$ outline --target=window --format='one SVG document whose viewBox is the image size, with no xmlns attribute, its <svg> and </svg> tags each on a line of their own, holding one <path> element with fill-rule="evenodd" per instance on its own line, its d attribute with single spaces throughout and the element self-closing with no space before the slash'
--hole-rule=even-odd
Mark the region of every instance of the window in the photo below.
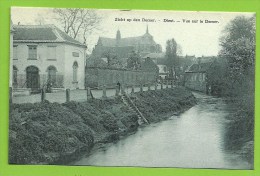
<svg viewBox="0 0 260 176">
<path fill-rule="evenodd" d="M 56 83 L 56 75 L 57 69 L 53 66 L 49 66 L 47 70 L 48 74 L 48 81 L 50 84 L 51 82 L 54 87 Z"/>
<path fill-rule="evenodd" d="M 79 57 L 79 53 L 77 52 L 72 52 L 73 57 Z"/>
<path fill-rule="evenodd" d="M 73 65 L 73 82 L 77 82 L 77 78 L 78 68 L 78 63 L 75 61 Z"/>
<path fill-rule="evenodd" d="M 50 60 L 56 60 L 56 46 L 48 46 L 48 54 L 47 59 Z"/>
<path fill-rule="evenodd" d="M 13 47 L 13 60 L 17 60 L 18 59 L 17 52 L 18 46 L 16 45 L 14 46 Z"/>
<path fill-rule="evenodd" d="M 29 50 L 28 51 L 28 59 L 36 60 L 37 58 L 37 46 L 33 45 L 29 46 L 28 47 Z"/>
<path fill-rule="evenodd" d="M 166 65 L 165 67 L 164 65 L 163 70 L 166 74 L 167 70 Z"/>
<path fill-rule="evenodd" d="M 17 78 L 17 74 L 18 70 L 16 66 L 13 66 L 13 81 L 12 79 L 13 88 L 17 88 L 18 83 Z"/>
</svg>

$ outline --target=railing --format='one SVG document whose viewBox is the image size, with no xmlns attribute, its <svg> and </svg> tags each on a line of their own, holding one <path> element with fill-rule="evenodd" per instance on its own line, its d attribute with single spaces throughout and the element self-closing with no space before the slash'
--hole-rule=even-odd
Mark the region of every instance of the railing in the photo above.
<svg viewBox="0 0 260 176">
<path fill-rule="evenodd" d="M 111 89 L 109 88 L 105 85 L 97 87 L 88 87 L 87 86 L 85 90 L 74 90 L 66 89 L 64 93 L 61 91 L 50 93 L 49 93 L 46 98 L 46 90 L 44 85 L 41 89 L 40 88 L 41 93 L 39 96 L 39 94 L 19 96 L 20 97 L 15 97 L 15 101 L 12 102 L 17 103 L 32 103 L 41 101 L 48 100 L 51 102 L 57 102 L 62 103 L 72 101 L 70 100 L 77 101 L 83 101 L 98 98 L 106 99 L 107 97 L 124 95 L 124 93 L 128 94 L 136 92 L 151 91 L 173 87 L 173 85 L 169 85 L 169 82 L 165 84 L 151 83 L 146 85 L 148 86 L 144 86 L 143 84 L 135 85 L 130 86 L 122 84 L 120 86 L 118 85 Z M 12 98 L 12 90 L 10 90 L 10 95 Z"/>
</svg>

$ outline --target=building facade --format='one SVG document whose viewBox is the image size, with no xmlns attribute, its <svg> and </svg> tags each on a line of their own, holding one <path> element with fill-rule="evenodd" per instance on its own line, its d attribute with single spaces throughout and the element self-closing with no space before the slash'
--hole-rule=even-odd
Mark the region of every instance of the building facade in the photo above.
<svg viewBox="0 0 260 176">
<path fill-rule="evenodd" d="M 210 93 L 211 91 L 211 87 L 212 87 L 209 80 L 209 72 L 213 63 L 212 62 L 208 62 L 206 63 L 197 63 L 190 66 L 185 72 L 185 87 L 186 87 L 192 90 L 199 91 L 205 93 Z"/>
<path fill-rule="evenodd" d="M 10 48 L 9 55 L 10 59 L 9 72 L 9 78 L 10 76 L 9 83 L 9 87 L 12 87 L 12 82 L 13 78 L 12 80 L 13 74 L 13 68 L 12 70 L 13 64 L 13 37 L 14 31 L 12 21 L 9 23 L 11 23 L 10 26 Z"/>
<path fill-rule="evenodd" d="M 161 45 L 156 43 L 153 38 L 153 36 L 149 33 L 148 26 L 147 27 L 145 35 L 134 37 L 123 38 L 122 39 L 120 30 L 117 31 L 116 36 L 115 38 L 111 38 L 99 37 L 98 41 L 92 53 L 95 57 L 101 58 L 104 57 L 104 54 L 110 52 L 114 53 L 120 58 L 128 58 L 130 53 L 134 51 L 142 56 L 143 56 L 150 53 L 161 53 L 162 51 Z"/>
<path fill-rule="evenodd" d="M 12 79 L 12 85 L 14 89 L 25 88 L 37 91 L 45 86 L 49 83 L 51 83 L 53 88 L 57 88 L 84 89 L 84 83 L 85 55 L 86 46 L 75 40 L 53 25 L 12 25 L 15 32 L 13 38 L 13 56 L 12 60 L 13 64 Z"/>
</svg>

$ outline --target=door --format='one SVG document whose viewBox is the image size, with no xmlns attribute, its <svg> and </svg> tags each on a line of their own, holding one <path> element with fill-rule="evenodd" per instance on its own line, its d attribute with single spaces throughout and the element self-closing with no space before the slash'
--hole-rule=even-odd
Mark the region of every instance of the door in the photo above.
<svg viewBox="0 0 260 176">
<path fill-rule="evenodd" d="M 27 66 L 26 72 L 26 76 L 27 88 L 31 88 L 32 90 L 33 91 L 38 90 L 40 86 L 39 83 L 39 69 L 37 67 L 33 66 L 29 66 L 28 68 Z"/>
</svg>

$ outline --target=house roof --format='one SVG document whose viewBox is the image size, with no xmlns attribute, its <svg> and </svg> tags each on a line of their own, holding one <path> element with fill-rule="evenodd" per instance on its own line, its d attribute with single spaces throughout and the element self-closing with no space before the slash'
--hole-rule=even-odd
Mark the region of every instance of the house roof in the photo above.
<svg viewBox="0 0 260 176">
<path fill-rule="evenodd" d="M 65 43 L 77 45 L 82 47 L 86 47 L 85 45 L 74 39 L 64 32 L 62 31 L 54 25 L 13 25 L 13 29 L 15 30 L 14 37 L 14 42 L 26 42 L 35 43 L 33 42 L 40 43 Z"/>
<path fill-rule="evenodd" d="M 151 71 L 159 71 L 159 69 L 157 65 L 150 59 L 146 58 L 148 59 L 145 59 L 145 61 L 141 62 L 141 68 L 142 70 Z"/>
<path fill-rule="evenodd" d="M 212 64 L 212 62 L 208 62 L 204 63 L 199 63 L 201 64 L 195 63 L 197 64 L 193 64 L 184 72 L 189 73 L 194 73 L 203 72 L 207 72 L 210 68 Z"/>
<path fill-rule="evenodd" d="M 163 59 L 165 57 L 165 53 L 148 53 L 150 54 L 146 54 L 146 55 L 142 57 L 144 58 L 148 58 L 148 57 L 152 59 Z"/>
</svg>

